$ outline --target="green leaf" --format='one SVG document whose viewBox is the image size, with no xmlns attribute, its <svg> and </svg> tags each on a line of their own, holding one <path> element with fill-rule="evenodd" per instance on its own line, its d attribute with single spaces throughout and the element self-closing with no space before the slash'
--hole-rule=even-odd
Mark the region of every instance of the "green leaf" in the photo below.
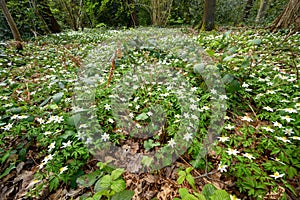
<svg viewBox="0 0 300 200">
<path fill-rule="evenodd" d="M 119 179 L 114 181 L 113 180 L 111 187 L 112 190 L 116 192 L 120 192 L 126 189 L 126 183 L 123 179 Z"/>
<path fill-rule="evenodd" d="M 298 170 L 293 167 L 289 167 L 288 170 L 288 175 L 289 179 L 291 179 L 296 175 L 297 175 L 298 172 L 296 171 Z"/>
<path fill-rule="evenodd" d="M 67 124 L 71 126 L 75 126 L 80 122 L 81 116 L 80 114 L 74 114 L 76 115 L 72 115 L 72 116 L 68 118 L 67 123 Z"/>
<path fill-rule="evenodd" d="M 3 173 L 3 174 L 0 175 L 0 179 L 1 179 L 7 175 L 9 174 L 12 169 L 16 168 L 15 165 L 15 163 L 11 163 L 9 167 L 7 168 L 6 169 Z"/>
<path fill-rule="evenodd" d="M 195 196 L 191 194 L 188 194 L 181 199 L 183 200 L 197 200 L 199 199 Z"/>
<path fill-rule="evenodd" d="M 230 200 L 230 195 L 224 190 L 216 190 L 210 198 L 212 200 Z"/>
<path fill-rule="evenodd" d="M 189 194 L 188 189 L 184 188 L 180 188 L 179 191 L 178 191 L 181 197 L 182 198 L 188 195 Z"/>
<path fill-rule="evenodd" d="M 23 108 L 21 107 L 16 107 L 14 108 L 9 109 L 5 112 L 9 113 L 18 114 L 22 112 L 23 110 Z"/>
<path fill-rule="evenodd" d="M 77 177 L 76 183 L 80 185 L 81 186 L 85 187 L 89 187 L 93 185 L 96 181 L 97 180 L 103 175 L 103 172 L 101 170 L 97 170 L 93 172 L 92 173 L 81 176 L 78 179 Z"/>
<path fill-rule="evenodd" d="M 100 180 L 99 179 L 96 183 L 94 187 L 94 190 L 97 192 L 99 192 L 103 190 L 108 190 L 110 187 L 112 183 L 112 180 L 110 175 L 107 175 L 103 176 Z"/>
<path fill-rule="evenodd" d="M 177 180 L 178 184 L 182 184 L 185 179 L 185 176 L 179 176 Z"/>
<path fill-rule="evenodd" d="M 5 153 L 0 160 L 1 160 L 1 164 L 2 164 L 8 159 L 11 154 L 11 150 L 6 151 Z"/>
<path fill-rule="evenodd" d="M 51 179 L 49 183 L 49 187 L 50 191 L 52 191 L 56 189 L 59 185 L 59 181 L 58 177 L 55 177 Z"/>
<path fill-rule="evenodd" d="M 111 199 L 112 200 L 131 200 L 134 195 L 134 191 L 126 190 L 119 192 L 114 195 Z"/>
<path fill-rule="evenodd" d="M 213 194 L 216 189 L 214 185 L 211 184 L 207 184 L 203 187 L 202 194 L 206 197 L 204 198 L 209 199 L 209 197 Z"/>
<path fill-rule="evenodd" d="M 53 100 L 57 105 L 59 103 L 62 98 L 64 94 L 63 92 L 59 92 L 59 93 L 54 94 L 52 98 L 53 98 Z"/>
<path fill-rule="evenodd" d="M 112 180 L 116 180 L 117 179 L 123 174 L 124 170 L 125 169 L 117 169 L 113 171 L 112 170 L 111 176 Z"/>
<path fill-rule="evenodd" d="M 190 174 L 189 173 L 186 177 L 187 182 L 193 187 L 195 186 L 194 177 Z"/>
<path fill-rule="evenodd" d="M 152 164 L 153 158 L 152 157 L 144 156 L 143 155 L 142 162 L 141 160 L 142 164 L 144 164 L 146 166 L 150 166 Z"/>
<path fill-rule="evenodd" d="M 255 39 L 250 42 L 254 44 L 257 45 L 261 44 L 262 40 L 260 39 Z"/>
<path fill-rule="evenodd" d="M 52 97 L 49 97 L 45 99 L 39 106 L 40 107 L 42 107 L 46 105 Z"/>
<path fill-rule="evenodd" d="M 140 121 L 138 120 L 144 120 L 148 119 L 148 115 L 146 113 L 143 113 L 139 114 L 136 118 L 136 120 Z"/>
</svg>

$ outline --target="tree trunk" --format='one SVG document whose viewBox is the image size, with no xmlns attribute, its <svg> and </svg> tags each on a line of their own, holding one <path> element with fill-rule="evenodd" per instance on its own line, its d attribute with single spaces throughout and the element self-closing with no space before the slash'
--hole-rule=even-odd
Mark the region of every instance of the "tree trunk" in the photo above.
<svg viewBox="0 0 300 200">
<path fill-rule="evenodd" d="M 247 0 L 247 2 L 244 10 L 243 21 L 244 23 L 248 18 L 250 13 L 250 9 L 251 10 L 253 6 L 254 0 Z"/>
<path fill-rule="evenodd" d="M 59 25 L 57 21 L 53 15 L 49 6 L 46 0 L 38 0 L 39 7 L 40 9 L 40 13 L 47 25 L 49 29 L 52 33 L 60 33 L 61 31 L 60 25 Z"/>
<path fill-rule="evenodd" d="M 216 0 L 205 0 L 204 6 L 204 10 L 203 15 L 201 29 L 203 31 L 210 31 L 214 29 L 215 12 L 216 8 Z"/>
<path fill-rule="evenodd" d="M 268 7 L 269 1 L 270 0 L 261 0 L 260 5 L 260 7 L 256 17 L 256 23 L 260 23 L 262 19 L 262 17 L 263 19 L 265 15 Z"/>
<path fill-rule="evenodd" d="M 128 26 L 131 27 L 135 27 L 139 26 L 138 17 L 137 7 L 132 0 L 128 0 L 127 3 L 128 7 L 130 10 L 130 20 Z M 130 7 L 133 5 L 133 8 Z"/>
<path fill-rule="evenodd" d="M 284 28 L 291 28 L 297 31 L 300 31 L 300 0 L 290 0 L 287 6 L 283 12 L 275 19 L 271 26 L 271 30 L 276 31 L 279 29 Z"/>
<path fill-rule="evenodd" d="M 21 36 L 15 23 L 6 5 L 6 4 L 5 0 L 0 0 L 0 5 L 4 15 L 11 30 L 15 41 L 16 41 L 16 46 L 17 50 L 21 50 L 23 49 Z"/>
</svg>

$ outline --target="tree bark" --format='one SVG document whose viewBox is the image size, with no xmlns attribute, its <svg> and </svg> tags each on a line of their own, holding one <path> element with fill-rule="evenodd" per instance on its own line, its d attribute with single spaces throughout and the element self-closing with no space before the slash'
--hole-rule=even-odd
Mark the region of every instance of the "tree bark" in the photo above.
<svg viewBox="0 0 300 200">
<path fill-rule="evenodd" d="M 49 29 L 52 33 L 60 33 L 61 31 L 60 25 L 59 25 L 57 21 L 53 15 L 49 6 L 46 0 L 38 0 L 39 8 L 40 8 L 40 12 L 39 12 L 43 18 L 47 25 Z"/>
<path fill-rule="evenodd" d="M 268 7 L 269 1 L 270 0 L 261 0 L 260 5 L 260 7 L 256 17 L 256 23 L 260 23 L 262 19 L 265 15 Z"/>
<path fill-rule="evenodd" d="M 216 0 L 205 0 L 204 5 L 204 9 L 203 16 L 202 20 L 201 31 L 210 31 L 214 29 L 215 14 L 216 6 Z"/>
<path fill-rule="evenodd" d="M 297 31 L 300 31 L 300 0 L 290 0 L 284 11 L 275 19 L 271 26 L 271 30 L 273 31 L 277 31 L 278 29 L 285 28 L 291 28 Z"/>
<path fill-rule="evenodd" d="M 247 0 L 247 1 L 244 11 L 243 22 L 245 22 L 248 18 L 250 13 L 250 9 L 251 10 L 253 6 L 254 0 Z"/>
<path fill-rule="evenodd" d="M 11 30 L 15 41 L 16 41 L 16 46 L 17 50 L 21 50 L 23 49 L 21 36 L 17 27 L 6 5 L 6 4 L 5 0 L 0 0 L 0 5 L 4 15 Z"/>
</svg>

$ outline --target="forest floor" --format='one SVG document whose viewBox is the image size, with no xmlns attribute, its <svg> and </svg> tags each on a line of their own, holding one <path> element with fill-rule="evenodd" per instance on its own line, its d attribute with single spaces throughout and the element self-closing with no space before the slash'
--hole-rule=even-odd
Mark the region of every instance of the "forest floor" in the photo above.
<svg viewBox="0 0 300 200">
<path fill-rule="evenodd" d="M 0 199 L 110 199 L 114 200 L 135 199 L 269 199 L 299 199 L 300 193 L 300 114 L 300 91 L 299 87 L 300 55 L 300 33 L 287 31 L 272 33 L 267 30 L 244 28 L 225 28 L 221 30 L 196 34 L 191 29 L 141 28 L 129 30 L 115 30 L 97 29 L 75 32 L 71 31 L 58 34 L 38 37 L 24 42 L 24 50 L 17 52 L 11 42 L 0 43 Z"/>
</svg>

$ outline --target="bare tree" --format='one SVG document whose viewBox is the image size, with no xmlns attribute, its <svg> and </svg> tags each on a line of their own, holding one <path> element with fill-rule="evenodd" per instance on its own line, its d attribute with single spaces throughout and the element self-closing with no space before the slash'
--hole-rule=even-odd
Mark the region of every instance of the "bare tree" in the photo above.
<svg viewBox="0 0 300 200">
<path fill-rule="evenodd" d="M 248 18 L 250 13 L 250 9 L 251 10 L 253 6 L 254 0 L 247 0 L 246 5 L 244 9 L 243 22 L 245 22 Z"/>
<path fill-rule="evenodd" d="M 60 26 L 54 16 L 48 4 L 48 1 L 46 0 L 37 0 L 37 4 L 39 5 L 35 6 L 39 9 L 37 9 L 38 14 L 40 14 L 45 22 L 46 22 L 47 26 L 52 33 L 57 33 L 61 32 L 61 30 Z M 33 3 L 35 4 L 34 0 Z"/>
<path fill-rule="evenodd" d="M 216 0 L 205 0 L 204 5 L 204 9 L 201 27 L 202 32 L 203 31 L 210 31 L 214 29 L 215 14 L 216 8 Z"/>
<path fill-rule="evenodd" d="M 274 21 L 272 24 L 271 29 L 274 31 L 276 31 L 281 28 L 291 28 L 298 31 L 300 30 L 300 0 L 290 0 L 285 9 Z"/>
<path fill-rule="evenodd" d="M 264 17 L 268 8 L 269 2 L 269 0 L 261 0 L 260 5 L 260 7 L 257 14 L 255 22 L 256 21 L 258 23 L 262 22 L 261 21 Z"/>
<path fill-rule="evenodd" d="M 23 49 L 21 36 L 17 27 L 6 5 L 6 4 L 5 0 L 0 0 L 0 5 L 4 15 L 11 30 L 15 41 L 16 41 L 16 46 L 17 50 L 21 50 Z"/>
</svg>

